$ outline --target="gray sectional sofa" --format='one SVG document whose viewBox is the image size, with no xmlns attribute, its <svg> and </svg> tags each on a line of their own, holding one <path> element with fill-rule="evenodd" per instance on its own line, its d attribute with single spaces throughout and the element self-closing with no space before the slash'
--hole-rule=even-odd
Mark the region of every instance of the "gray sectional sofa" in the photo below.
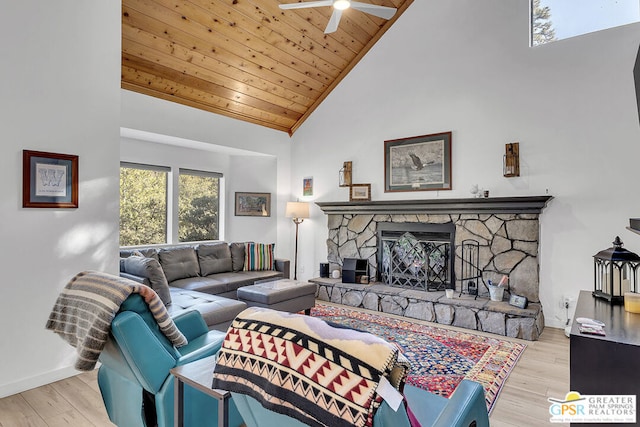
<svg viewBox="0 0 640 427">
<path fill-rule="evenodd" d="M 120 254 L 120 276 L 145 284 L 153 288 L 167 307 L 170 315 L 174 316 L 186 310 L 196 310 L 200 312 L 210 329 L 226 330 L 237 314 L 246 308 L 246 303 L 237 300 L 237 289 L 266 279 L 289 278 L 290 261 L 276 258 L 271 270 L 245 270 L 245 243 L 213 242 L 209 243 L 176 245 L 167 247 L 146 247 L 131 249 L 121 249 Z"/>
</svg>

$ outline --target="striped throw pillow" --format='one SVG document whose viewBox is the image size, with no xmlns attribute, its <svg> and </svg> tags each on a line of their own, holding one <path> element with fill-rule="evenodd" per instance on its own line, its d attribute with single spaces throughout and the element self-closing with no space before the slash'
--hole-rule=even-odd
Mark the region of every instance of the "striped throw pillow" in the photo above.
<svg viewBox="0 0 640 427">
<path fill-rule="evenodd" d="M 274 270 L 274 250 L 275 244 L 267 244 L 250 242 L 246 243 L 245 252 L 245 259 L 244 270 L 248 271 L 263 270 Z"/>
</svg>

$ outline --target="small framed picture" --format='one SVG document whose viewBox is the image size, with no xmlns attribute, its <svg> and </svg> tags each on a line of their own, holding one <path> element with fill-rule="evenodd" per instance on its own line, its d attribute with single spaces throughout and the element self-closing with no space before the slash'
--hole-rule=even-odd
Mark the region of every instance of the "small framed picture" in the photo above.
<svg viewBox="0 0 640 427">
<path fill-rule="evenodd" d="M 304 178 L 303 179 L 303 196 L 313 196 L 313 177 L 306 177 Z"/>
<path fill-rule="evenodd" d="M 28 208 L 78 208 L 78 156 L 27 150 L 23 150 L 23 207 Z"/>
<path fill-rule="evenodd" d="M 350 201 L 371 201 L 371 184 L 352 184 L 350 188 Z"/>
<path fill-rule="evenodd" d="M 270 217 L 271 209 L 271 193 L 259 193 L 237 192 L 235 194 L 235 216 L 255 216 Z"/>
</svg>

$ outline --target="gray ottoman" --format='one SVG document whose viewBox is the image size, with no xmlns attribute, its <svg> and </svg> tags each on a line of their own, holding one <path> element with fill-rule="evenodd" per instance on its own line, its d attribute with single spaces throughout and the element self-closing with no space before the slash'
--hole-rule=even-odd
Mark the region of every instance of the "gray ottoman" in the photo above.
<svg viewBox="0 0 640 427">
<path fill-rule="evenodd" d="M 288 279 L 279 279 L 255 283 L 254 285 L 242 287 L 237 290 L 237 294 L 238 300 L 245 302 L 248 306 L 261 307 L 294 313 L 304 310 L 305 314 L 309 315 L 311 308 L 315 306 L 316 284 L 296 281 Z"/>
</svg>

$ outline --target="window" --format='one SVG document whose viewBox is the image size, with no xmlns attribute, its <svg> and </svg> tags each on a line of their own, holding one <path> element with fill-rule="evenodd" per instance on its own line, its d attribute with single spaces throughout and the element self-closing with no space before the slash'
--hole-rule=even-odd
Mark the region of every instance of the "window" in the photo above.
<svg viewBox="0 0 640 427">
<path fill-rule="evenodd" d="M 219 236 L 219 180 L 222 174 L 180 169 L 179 176 L 179 190 L 178 213 L 179 221 L 178 234 L 180 242 L 210 240 L 217 240 Z"/>
<path fill-rule="evenodd" d="M 167 243 L 167 187 L 169 168 L 129 163 L 122 163 L 120 170 L 120 246 Z"/>
<path fill-rule="evenodd" d="M 640 21 L 640 5 L 638 0 L 531 0 L 531 45 L 536 46 L 556 40 L 560 40 L 593 32 Z"/>
<path fill-rule="evenodd" d="M 120 170 L 120 246 L 130 246 L 211 240 L 218 240 L 220 236 L 220 190 L 222 174 L 213 172 L 180 169 L 177 174 L 167 167 L 122 162 Z"/>
</svg>

